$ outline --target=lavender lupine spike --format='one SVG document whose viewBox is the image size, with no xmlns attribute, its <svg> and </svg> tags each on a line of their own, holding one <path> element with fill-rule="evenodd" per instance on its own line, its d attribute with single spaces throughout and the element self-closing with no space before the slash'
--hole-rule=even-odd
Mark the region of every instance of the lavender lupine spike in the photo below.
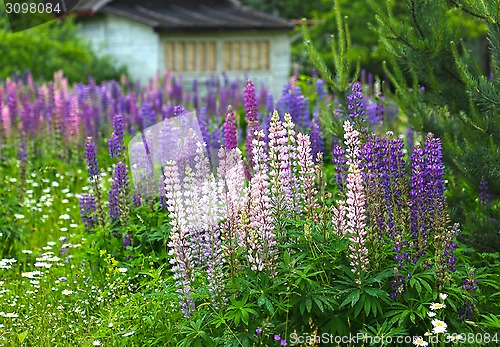
<svg viewBox="0 0 500 347">
<path fill-rule="evenodd" d="M 442 160 L 442 148 L 441 139 L 433 137 L 433 134 L 429 133 L 426 138 L 424 151 L 425 159 L 425 165 L 426 183 L 425 188 L 428 208 L 433 216 L 437 217 L 440 212 L 440 207 L 444 202 L 444 191 L 445 191 L 443 175 L 444 175 L 444 166 Z"/>
<path fill-rule="evenodd" d="M 483 208 L 490 208 L 491 206 L 491 196 L 489 192 L 489 190 L 488 183 L 485 177 L 481 177 L 481 179 L 479 183 L 479 197 L 480 203 Z"/>
<path fill-rule="evenodd" d="M 428 225 L 426 225 L 426 221 L 425 214 L 426 210 L 425 199 L 425 173 L 424 152 L 419 143 L 414 148 L 411 158 L 410 200 L 409 205 L 411 212 L 411 222 L 412 248 L 412 262 L 416 263 L 420 257 L 424 254 L 427 247 L 429 235 Z"/>
<path fill-rule="evenodd" d="M 478 289 L 478 281 L 475 277 L 475 269 L 473 268 L 468 271 L 467 276 L 463 282 L 462 289 L 468 294 L 468 298 L 463 300 L 463 305 L 457 309 L 458 319 L 461 323 L 465 320 L 471 320 L 476 309 L 476 306 L 473 301 L 478 299 L 477 291 Z"/>
<path fill-rule="evenodd" d="M 325 97 L 327 93 L 323 80 L 319 79 L 317 80 L 316 81 L 316 92 L 319 101 L 324 101 Z"/>
<path fill-rule="evenodd" d="M 244 91 L 245 112 L 247 124 L 247 134 L 245 144 L 246 153 L 247 159 L 247 166 L 245 172 L 247 179 L 250 180 L 251 178 L 251 171 L 254 165 L 253 155 L 253 151 L 252 149 L 254 136 L 256 131 L 259 131 L 260 127 L 258 121 L 257 114 L 258 110 L 257 107 L 257 103 L 254 85 L 251 80 L 247 80 Z"/>
<path fill-rule="evenodd" d="M 219 178 L 222 206 L 225 206 L 225 210 L 222 210 L 224 222 L 221 224 L 224 254 L 229 267 L 230 274 L 233 274 L 237 266 L 237 250 L 242 248 L 243 254 L 247 254 L 245 239 L 244 235 L 241 235 L 239 226 L 241 222 L 241 213 L 247 204 L 248 193 L 245 185 L 244 166 L 240 149 L 236 148 L 228 150 L 221 146 L 218 153 L 219 159 L 219 164 L 217 168 L 217 174 Z"/>
<path fill-rule="evenodd" d="M 367 235 L 366 225 L 365 204 L 366 197 L 365 196 L 362 174 L 360 169 L 361 161 L 359 157 L 359 153 L 361 145 L 359 139 L 360 133 L 354 129 L 348 119 L 344 123 L 344 136 L 346 147 L 346 157 L 349 170 L 347 177 L 346 192 L 347 226 L 346 233 L 349 237 L 350 242 L 349 246 L 351 261 L 352 271 L 359 275 L 362 271 L 366 271 L 369 265 L 368 258 L 368 251 L 365 244 Z"/>
<path fill-rule="evenodd" d="M 348 105 L 347 103 L 349 115 L 348 115 L 352 122 L 354 127 L 358 129 L 363 132 L 366 131 L 365 108 L 362 89 L 360 82 L 355 82 L 352 87 L 352 92 L 348 95 L 347 99 Z"/>
<path fill-rule="evenodd" d="M 252 243 L 249 250 L 248 258 L 252 271 L 262 271 L 267 270 L 274 274 L 276 256 L 274 230 L 271 212 L 271 201 L 269 195 L 268 159 L 265 150 L 264 134 L 262 130 L 256 132 L 253 142 L 253 157 L 255 161 L 254 174 L 250 183 L 250 209 L 249 214 L 250 226 L 252 229 Z"/>
<path fill-rule="evenodd" d="M 315 216 L 315 211 L 319 206 L 316 198 L 317 190 L 315 186 L 315 172 L 313 159 L 311 151 L 310 136 L 299 133 L 297 136 L 297 156 L 298 164 L 300 168 L 299 173 L 299 192 L 302 209 L 308 216 Z"/>
<path fill-rule="evenodd" d="M 121 114 L 116 114 L 113 118 L 113 126 L 114 132 L 111 139 L 109 140 L 108 145 L 110 156 L 112 158 L 118 157 L 122 155 L 124 150 L 124 146 L 123 142 L 124 136 L 124 126 L 123 119 Z"/>
<path fill-rule="evenodd" d="M 88 166 L 88 170 L 89 178 L 90 178 L 92 182 L 96 180 L 97 179 L 99 175 L 99 171 L 96 152 L 95 144 L 92 139 L 91 137 L 88 137 L 86 141 L 86 158 Z"/>
<path fill-rule="evenodd" d="M 238 143 L 237 142 L 237 131 L 235 113 L 229 105 L 225 118 L 224 129 L 225 147 L 228 151 L 236 148 Z"/>
<path fill-rule="evenodd" d="M 94 196 L 89 194 L 83 194 L 80 198 L 80 215 L 82 220 L 84 224 L 84 229 L 89 232 L 96 226 L 97 222 L 97 217 L 96 213 L 97 209 L 97 204 Z"/>
<path fill-rule="evenodd" d="M 208 289 L 215 309 L 219 308 L 221 303 L 225 301 L 223 282 L 224 275 L 223 270 L 224 263 L 222 243 L 221 242 L 221 233 L 218 225 L 214 225 L 206 228 L 204 235 L 204 245 L 203 250 L 207 265 L 206 269 L 208 284 Z"/>
<path fill-rule="evenodd" d="M 126 226 L 129 218 L 129 183 L 127 170 L 127 166 L 122 162 L 118 162 L 113 172 L 111 189 L 109 193 L 109 209 L 111 222 L 112 224 L 119 219 L 122 226 Z"/>
<path fill-rule="evenodd" d="M 178 169 L 175 161 L 169 161 L 164 169 L 166 194 L 168 201 L 168 207 L 172 228 L 170 234 L 170 241 L 168 242 L 170 261 L 174 275 L 174 279 L 177 284 L 181 309 L 185 317 L 189 318 L 191 314 L 196 308 L 191 292 L 191 284 L 194 278 L 193 269 L 193 263 L 189 233 L 187 226 L 186 214 L 183 201 L 183 195 L 181 187 L 181 182 Z"/>
<path fill-rule="evenodd" d="M 320 123 L 316 113 L 311 123 L 310 136 L 311 143 L 312 155 L 315 161 L 318 157 L 318 153 L 319 153 L 323 154 L 324 150 L 324 142 L 321 131 Z"/>
<path fill-rule="evenodd" d="M 456 268 L 455 269 L 456 257 L 454 253 L 457 246 L 456 239 L 460 231 L 460 227 L 458 223 L 456 223 L 451 227 L 442 226 L 438 228 L 438 232 L 434 236 L 433 243 L 435 248 L 434 263 L 434 268 L 436 273 L 437 281 L 439 288 L 442 289 L 450 275 L 450 272 L 455 272 Z"/>
<path fill-rule="evenodd" d="M 339 144 L 334 144 L 332 151 L 332 161 L 334 165 L 335 171 L 336 172 L 335 177 L 336 183 L 340 191 L 345 191 L 345 183 L 346 185 L 348 167 L 346 164 L 346 154 L 343 148 Z"/>
</svg>

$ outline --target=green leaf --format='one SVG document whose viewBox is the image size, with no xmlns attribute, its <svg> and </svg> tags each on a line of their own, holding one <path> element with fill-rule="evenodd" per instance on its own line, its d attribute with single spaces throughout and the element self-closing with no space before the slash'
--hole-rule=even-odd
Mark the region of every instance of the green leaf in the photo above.
<svg viewBox="0 0 500 347">
<path fill-rule="evenodd" d="M 349 303 L 351 303 L 351 307 L 355 307 L 353 306 L 358 302 L 361 293 L 359 289 L 356 289 L 347 296 L 340 306 L 340 309 Z"/>
<path fill-rule="evenodd" d="M 312 308 L 312 302 L 311 297 L 307 297 L 306 300 L 306 307 L 308 312 L 310 313 Z"/>
</svg>

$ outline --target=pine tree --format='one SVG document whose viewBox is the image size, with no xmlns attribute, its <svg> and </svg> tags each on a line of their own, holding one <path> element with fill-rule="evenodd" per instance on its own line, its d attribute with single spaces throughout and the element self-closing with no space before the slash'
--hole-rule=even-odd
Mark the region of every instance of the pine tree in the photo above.
<svg viewBox="0 0 500 347">
<path fill-rule="evenodd" d="M 442 138 L 449 182 L 448 199 L 452 219 L 463 223 L 466 239 L 480 250 L 500 250 L 500 53 L 500 0 L 406 0 L 411 14 L 404 22 L 394 20 L 389 6 L 381 7 L 376 0 L 368 0 L 376 13 L 376 24 L 373 28 L 379 33 L 380 39 L 390 54 L 389 63 L 385 70 L 394 86 L 399 104 L 414 129 L 423 133 L 430 132 Z M 487 27 L 488 47 L 486 67 L 481 67 L 477 59 L 468 48 L 464 36 L 467 31 L 466 24 L 474 23 L 476 28 Z"/>
</svg>

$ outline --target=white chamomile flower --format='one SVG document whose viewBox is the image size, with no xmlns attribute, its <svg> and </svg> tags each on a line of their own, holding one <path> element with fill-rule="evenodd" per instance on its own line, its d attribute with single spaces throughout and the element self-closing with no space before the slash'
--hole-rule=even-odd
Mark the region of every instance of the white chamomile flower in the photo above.
<svg viewBox="0 0 500 347">
<path fill-rule="evenodd" d="M 433 333 L 437 334 L 441 333 L 445 333 L 447 328 L 447 324 L 443 321 L 436 319 L 435 319 L 431 322 L 433 326 Z"/>
<path fill-rule="evenodd" d="M 414 345 L 419 346 L 427 346 L 428 344 L 428 342 L 424 341 L 422 337 L 414 337 L 413 342 Z"/>
<path fill-rule="evenodd" d="M 440 292 L 439 296 L 442 301 L 447 300 L 445 299 L 449 296 L 447 294 L 441 293 Z"/>
<path fill-rule="evenodd" d="M 437 316 L 436 315 L 436 313 L 431 311 L 426 313 L 428 314 L 427 315 L 432 318 L 433 317 Z"/>
<path fill-rule="evenodd" d="M 440 310 L 438 309 L 446 308 L 446 305 L 445 304 L 437 303 L 431 303 L 430 308 L 432 310 Z"/>
</svg>

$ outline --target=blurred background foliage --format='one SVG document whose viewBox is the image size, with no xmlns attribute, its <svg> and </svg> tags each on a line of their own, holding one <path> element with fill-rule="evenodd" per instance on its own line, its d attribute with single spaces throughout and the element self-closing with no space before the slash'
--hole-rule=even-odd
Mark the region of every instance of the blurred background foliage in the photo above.
<svg viewBox="0 0 500 347">
<path fill-rule="evenodd" d="M 4 77 L 24 74 L 26 70 L 30 70 L 35 80 L 51 80 L 55 72 L 64 69 L 64 73 L 70 82 L 87 82 L 90 76 L 98 82 L 105 80 L 119 79 L 122 74 L 126 74 L 126 69 L 122 67 L 115 67 L 110 56 L 99 56 L 91 50 L 90 45 L 82 40 L 77 33 L 77 28 L 72 18 L 65 18 L 65 20 L 55 20 L 37 27 L 23 31 L 12 33 L 7 18 L 0 8 L 0 45 L 1 49 L 0 60 L 0 76 Z"/>
<path fill-rule="evenodd" d="M 331 36 L 337 32 L 333 0 L 312 0 L 308 1 L 296 0 L 241 0 L 242 3 L 249 7 L 292 20 L 307 19 L 309 27 L 309 35 L 331 71 L 333 71 L 333 55 L 331 51 Z M 388 53 L 380 43 L 378 33 L 370 27 L 375 23 L 376 13 L 366 0 L 340 0 L 339 5 L 348 23 L 352 41 L 352 56 L 355 60 L 359 60 L 361 68 L 376 75 L 384 76 L 382 63 L 390 58 Z M 471 49 L 479 56 L 485 54 L 487 25 L 479 19 L 471 16 L 466 18 L 462 16 L 458 8 L 450 10 L 449 17 L 451 27 L 460 28 L 460 35 Z M 296 29 L 298 39 L 294 43 L 292 48 L 293 62 L 297 64 L 301 72 L 308 73 L 313 66 L 302 39 L 300 39 L 300 28 Z M 377 4 L 384 8 L 389 7 L 396 21 L 403 23 L 407 18 L 411 18 L 411 6 L 409 1 L 398 1 L 376 0 Z"/>
</svg>

